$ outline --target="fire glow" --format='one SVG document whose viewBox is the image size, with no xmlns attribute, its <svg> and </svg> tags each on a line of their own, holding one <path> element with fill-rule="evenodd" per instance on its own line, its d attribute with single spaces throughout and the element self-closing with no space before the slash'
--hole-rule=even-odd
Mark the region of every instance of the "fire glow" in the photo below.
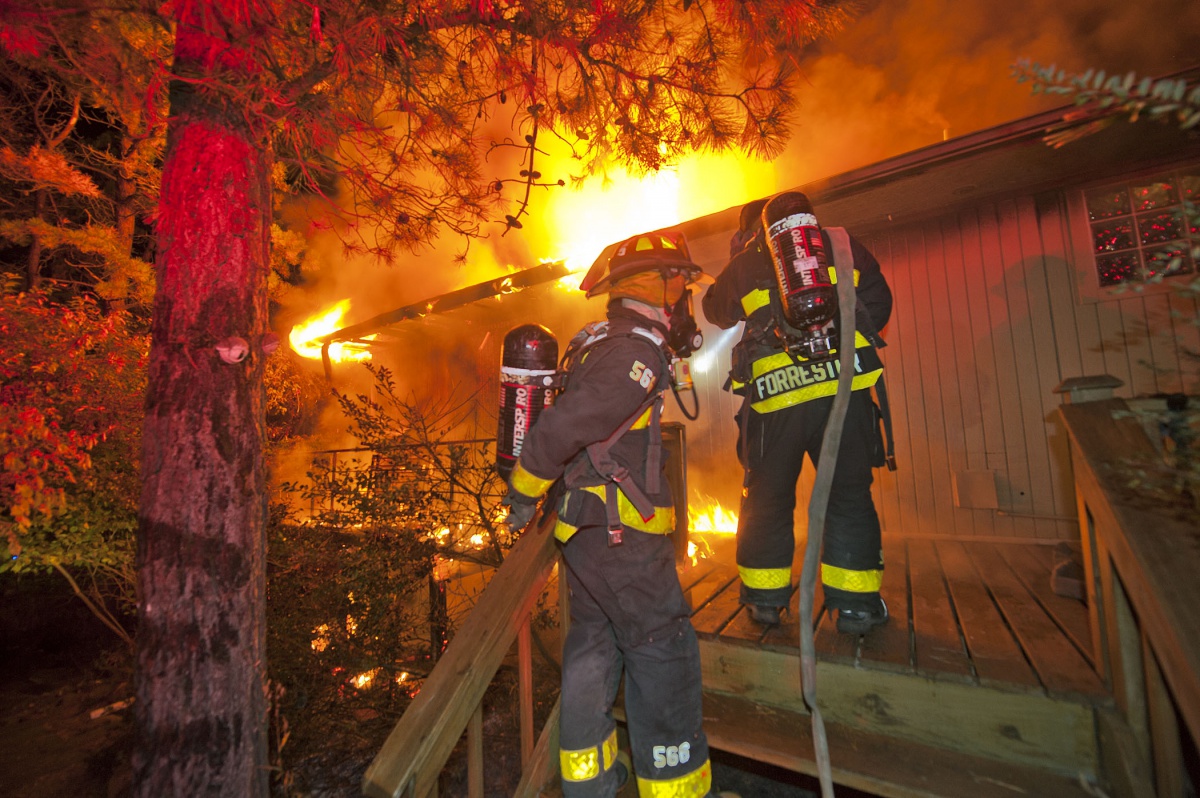
<svg viewBox="0 0 1200 798">
<path fill-rule="evenodd" d="M 698 509 L 689 508 L 689 528 L 691 532 L 700 533 L 729 535 L 736 534 L 738 523 L 738 514 L 725 509 L 719 502 L 709 499 L 706 504 Z"/>
<path fill-rule="evenodd" d="M 581 277 L 606 248 L 639 233 L 676 226 L 684 219 L 701 216 L 774 192 L 774 172 L 771 164 L 747 158 L 742 152 L 694 154 L 675 165 L 644 176 L 634 175 L 615 165 L 575 187 L 552 192 L 536 202 L 523 228 L 529 249 L 539 263 L 562 261 L 571 272 L 554 284 L 565 296 L 578 297 Z M 341 329 L 351 301 L 345 298 L 293 328 L 288 338 L 294 350 L 305 358 L 322 359 L 320 338 Z M 357 342 L 333 342 L 327 351 L 331 362 L 361 361 L 371 359 L 368 344 Z M 491 279 L 497 270 L 517 271 L 528 266 L 506 266 L 490 257 L 487 251 L 463 277 L 462 287 L 481 278 Z M 543 169 L 568 175 L 576 166 L 576 158 L 569 152 L 551 154 Z M 493 299 L 500 303 L 511 290 L 501 290 Z M 713 185 L 722 186 L 719 192 L 708 190 Z"/>
<path fill-rule="evenodd" d="M 301 356 L 312 359 L 322 359 L 322 345 L 319 339 L 343 327 L 343 320 L 350 308 L 350 301 L 346 299 L 294 326 L 289 334 L 289 343 L 294 351 Z M 366 345 L 355 342 L 334 342 L 329 345 L 329 357 L 332 362 L 353 362 L 369 360 L 372 356 Z M 375 335 L 364 337 L 364 340 L 373 340 Z"/>
</svg>

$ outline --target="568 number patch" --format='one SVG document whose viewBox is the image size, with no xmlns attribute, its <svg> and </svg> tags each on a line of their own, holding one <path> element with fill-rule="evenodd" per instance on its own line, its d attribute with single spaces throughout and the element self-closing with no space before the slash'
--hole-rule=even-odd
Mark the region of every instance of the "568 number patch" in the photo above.
<svg viewBox="0 0 1200 798">
<path fill-rule="evenodd" d="M 676 746 L 655 746 L 651 749 L 655 766 L 659 768 L 670 767 L 687 763 L 690 758 L 690 744 L 686 741 Z"/>
</svg>

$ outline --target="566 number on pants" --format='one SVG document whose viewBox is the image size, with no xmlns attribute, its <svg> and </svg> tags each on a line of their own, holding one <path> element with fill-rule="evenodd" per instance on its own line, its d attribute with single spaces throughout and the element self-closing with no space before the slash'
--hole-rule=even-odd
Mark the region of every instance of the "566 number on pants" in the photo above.
<svg viewBox="0 0 1200 798">
<path fill-rule="evenodd" d="M 677 746 L 654 746 L 652 750 L 654 765 L 659 768 L 670 767 L 689 762 L 690 756 L 690 745 L 687 741 Z"/>
</svg>

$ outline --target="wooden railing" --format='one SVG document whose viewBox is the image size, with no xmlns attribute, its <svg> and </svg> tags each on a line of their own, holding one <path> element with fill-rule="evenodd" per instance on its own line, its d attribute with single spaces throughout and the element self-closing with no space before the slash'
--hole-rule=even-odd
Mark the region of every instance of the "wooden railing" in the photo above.
<svg viewBox="0 0 1200 798">
<path fill-rule="evenodd" d="M 1161 472 L 1162 457 L 1124 401 L 1107 399 L 1063 406 L 1060 410 L 1069 433 L 1080 523 L 1095 662 L 1113 693 L 1116 712 L 1100 713 L 1098 730 L 1109 777 L 1119 795 L 1182 798 L 1187 784 L 1185 758 L 1196 755 L 1193 740 L 1200 741 L 1200 521 L 1195 510 L 1153 495 L 1152 485 L 1138 474 Z"/>
<path fill-rule="evenodd" d="M 518 656 L 521 751 L 524 782 L 540 788 L 553 764 L 548 753 L 557 750 L 557 706 L 552 713 L 535 748 L 534 729 L 530 616 L 554 566 L 557 554 L 552 534 L 555 518 L 551 515 L 522 536 L 508 554 L 417 695 L 365 773 L 362 787 L 365 795 L 380 798 L 432 798 L 437 795 L 438 777 L 465 729 L 468 741 L 468 795 L 472 798 L 483 798 L 482 697 L 516 639 Z"/>
</svg>

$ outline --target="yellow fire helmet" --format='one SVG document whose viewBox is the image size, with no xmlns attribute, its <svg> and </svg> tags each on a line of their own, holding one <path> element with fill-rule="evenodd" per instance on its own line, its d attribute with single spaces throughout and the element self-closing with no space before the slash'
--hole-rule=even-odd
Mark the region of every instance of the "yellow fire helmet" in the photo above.
<svg viewBox="0 0 1200 798">
<path fill-rule="evenodd" d="M 637 298 L 662 297 L 666 304 L 673 304 L 689 284 L 712 281 L 699 266 L 692 261 L 684 235 L 678 231 L 667 230 L 638 234 L 621 243 L 606 263 L 599 261 L 593 265 L 579 286 L 589 298 L 600 294 L 627 295 Z"/>
</svg>

